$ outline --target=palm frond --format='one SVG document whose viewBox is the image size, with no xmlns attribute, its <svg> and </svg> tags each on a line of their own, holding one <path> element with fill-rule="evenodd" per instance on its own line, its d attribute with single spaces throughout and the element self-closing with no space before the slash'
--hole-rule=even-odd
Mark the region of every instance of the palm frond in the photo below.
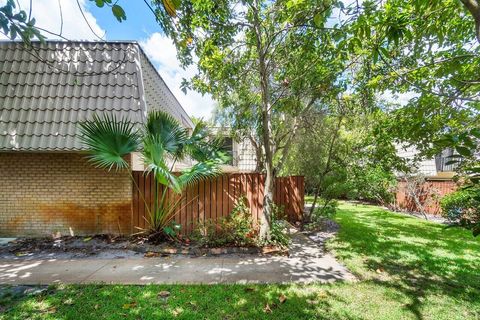
<svg viewBox="0 0 480 320">
<path fill-rule="evenodd" d="M 148 116 L 146 126 L 146 131 L 145 135 L 157 140 L 161 142 L 165 151 L 177 158 L 183 158 L 183 151 L 184 145 L 187 139 L 187 130 L 181 126 L 181 124 L 171 115 L 162 111 L 151 111 Z"/>
<path fill-rule="evenodd" d="M 221 172 L 218 161 L 214 161 L 210 160 L 211 161 L 206 161 L 197 163 L 191 167 L 185 170 L 183 170 L 181 174 L 178 178 L 178 183 L 182 189 L 189 186 L 194 185 L 199 182 L 205 179 L 211 178 L 219 175 Z"/>
<path fill-rule="evenodd" d="M 88 146 L 89 160 L 98 167 L 110 170 L 114 168 L 117 170 L 128 167 L 128 163 L 124 157 L 135 151 L 139 148 L 140 140 L 139 133 L 134 129 L 134 124 L 124 119 L 119 120 L 113 115 L 104 114 L 102 119 L 98 115 L 94 115 L 92 120 L 88 120 L 80 123 L 80 139 L 84 145 Z"/>
<path fill-rule="evenodd" d="M 216 160 L 223 159 L 220 163 L 224 163 L 228 162 L 229 158 L 222 150 L 223 146 L 223 138 L 216 136 L 212 136 L 205 122 L 200 121 L 196 125 L 191 135 L 187 140 L 185 144 L 185 152 L 193 159 L 200 162 L 211 160 Z"/>
<path fill-rule="evenodd" d="M 143 141 L 143 145 L 144 147 L 142 152 L 145 164 L 147 165 L 146 172 L 152 172 L 154 175 L 157 182 L 161 184 L 172 188 L 177 193 L 181 191 L 177 178 L 170 170 L 165 160 L 166 152 L 163 142 L 160 139 L 160 137 L 146 136 Z"/>
</svg>

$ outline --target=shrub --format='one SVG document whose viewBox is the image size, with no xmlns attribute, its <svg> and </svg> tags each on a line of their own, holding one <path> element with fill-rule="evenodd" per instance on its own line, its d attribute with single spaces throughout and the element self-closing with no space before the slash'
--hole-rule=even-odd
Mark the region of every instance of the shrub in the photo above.
<svg viewBox="0 0 480 320">
<path fill-rule="evenodd" d="M 469 187 L 471 188 L 458 190 L 443 197 L 440 202 L 443 214 L 449 221 L 466 226 L 472 226 L 476 223 L 480 222 L 480 187 Z"/>
<path fill-rule="evenodd" d="M 308 230 L 315 230 L 319 229 L 327 219 L 333 219 L 337 211 L 338 207 L 338 200 L 330 200 L 320 199 L 317 204 L 312 214 L 311 215 L 305 214 L 306 219 L 304 222 L 304 228 Z"/>
<path fill-rule="evenodd" d="M 347 197 L 353 199 L 368 201 L 383 204 L 392 202 L 394 197 L 393 190 L 397 183 L 395 176 L 390 172 L 385 171 L 381 167 L 377 166 L 378 167 L 357 168 L 350 179 Z"/>
<path fill-rule="evenodd" d="M 332 219 L 335 215 L 337 211 L 338 207 L 338 201 L 334 200 L 329 200 L 331 201 L 324 201 L 319 203 L 314 212 L 313 215 L 312 219 L 317 219 L 315 220 L 322 219 Z"/>
<path fill-rule="evenodd" d="M 202 245 L 210 247 L 214 247 L 230 245 L 237 246 L 255 246 L 257 242 L 257 230 L 254 228 L 253 223 L 252 216 L 245 197 L 241 197 L 236 204 L 229 216 L 220 219 L 216 221 L 209 219 L 202 224 L 197 226 L 194 231 L 192 237 L 196 241 L 197 241 Z"/>
<path fill-rule="evenodd" d="M 283 219 L 285 216 L 283 208 L 275 205 L 273 205 L 271 217 L 270 239 L 268 240 L 266 244 L 278 246 L 284 248 L 288 247 L 291 239 L 288 233 L 288 223 Z"/>
</svg>

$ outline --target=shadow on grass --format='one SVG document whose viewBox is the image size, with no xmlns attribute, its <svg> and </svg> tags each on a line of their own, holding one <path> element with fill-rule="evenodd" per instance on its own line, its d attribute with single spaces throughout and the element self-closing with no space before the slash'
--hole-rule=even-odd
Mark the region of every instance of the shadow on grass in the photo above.
<svg viewBox="0 0 480 320">
<path fill-rule="evenodd" d="M 91 285 L 89 286 L 68 286 L 64 288 L 59 288 L 55 294 L 25 298 L 17 303 L 5 316 L 9 319 L 23 319 L 27 318 L 40 319 L 58 318 L 69 319 L 220 319 L 356 319 L 347 315 L 337 313 L 331 306 L 329 301 L 339 301 L 343 299 L 325 290 L 323 299 L 318 299 L 318 290 L 307 291 L 287 285 L 257 285 L 253 286 L 235 285 L 193 285 L 189 286 L 177 285 L 125 286 L 101 285 Z M 158 298 L 158 293 L 163 290 L 167 290 L 171 294 L 167 301 Z M 287 297 L 285 301 L 281 300 L 283 296 Z"/>
<path fill-rule="evenodd" d="M 418 319 L 423 319 L 422 309 L 432 296 L 439 295 L 458 300 L 480 308 L 480 239 L 474 239 L 468 231 L 458 228 L 451 228 L 410 217 L 392 213 L 375 207 L 362 205 L 350 206 L 343 206 L 336 219 L 341 226 L 337 239 L 329 245 L 361 279 L 367 279 L 383 287 L 392 289 L 407 296 L 411 301 L 404 306 Z"/>
</svg>

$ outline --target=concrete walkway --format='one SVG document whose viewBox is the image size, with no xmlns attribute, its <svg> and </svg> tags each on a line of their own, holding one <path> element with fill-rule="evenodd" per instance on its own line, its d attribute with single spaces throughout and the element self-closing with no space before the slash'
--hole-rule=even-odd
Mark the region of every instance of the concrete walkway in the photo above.
<svg viewBox="0 0 480 320">
<path fill-rule="evenodd" d="M 54 259 L 48 260 L 4 259 L 0 260 L 0 284 L 7 284 L 16 285 L 20 284 L 85 283 L 146 284 L 154 283 L 159 284 L 193 284 L 202 283 L 206 284 L 223 283 L 306 283 L 319 282 L 324 283 L 339 280 L 354 280 L 353 276 L 329 254 L 324 252 L 322 246 L 298 233 L 293 235 L 289 257 L 279 256 L 250 256 L 198 257 L 174 256 L 162 258 L 95 259 L 60 260 Z"/>
</svg>

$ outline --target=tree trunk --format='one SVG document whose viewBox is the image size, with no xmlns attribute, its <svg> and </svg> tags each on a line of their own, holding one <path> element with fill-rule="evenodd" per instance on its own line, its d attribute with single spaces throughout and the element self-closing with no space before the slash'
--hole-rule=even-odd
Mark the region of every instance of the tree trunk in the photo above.
<svg viewBox="0 0 480 320">
<path fill-rule="evenodd" d="M 270 238 L 271 217 L 273 208 L 273 202 L 275 171 L 273 165 L 273 149 L 271 137 L 271 108 L 269 86 L 269 78 L 266 60 L 266 54 L 263 41 L 263 35 L 259 13 L 261 6 L 257 0 L 252 5 L 254 21 L 254 28 L 258 58 L 258 69 L 260 82 L 261 100 L 262 114 L 261 112 L 262 130 L 262 141 L 264 148 L 266 179 L 264 189 L 263 210 L 260 216 L 260 227 L 259 236 L 261 241 L 268 241 Z"/>
<path fill-rule="evenodd" d="M 266 173 L 266 177 L 264 189 L 263 210 L 260 216 L 260 229 L 259 236 L 261 241 L 266 241 L 270 239 L 270 230 L 271 218 L 273 207 L 274 182 L 275 176 L 275 171 L 273 165 L 273 153 L 271 141 L 271 120 L 269 111 L 268 94 L 267 96 L 268 88 L 266 92 L 262 92 L 264 107 L 262 114 L 263 132 L 262 136 L 265 150 L 265 162 L 264 164 Z M 262 82 L 262 86 L 267 85 L 264 81 L 267 81 L 266 77 Z"/>
<path fill-rule="evenodd" d="M 466 8 L 470 13 L 474 19 L 475 25 L 475 35 L 476 37 L 478 42 L 480 43 L 480 5 L 478 1 L 476 0 L 461 0 L 461 1 Z"/>
<path fill-rule="evenodd" d="M 254 137 L 250 134 L 249 133 L 248 137 L 254 147 L 256 156 L 256 166 L 255 171 L 258 172 L 262 172 L 264 169 L 263 158 L 263 154 L 262 145 L 258 144 Z"/>
<path fill-rule="evenodd" d="M 320 191 L 320 184 L 316 189 L 315 191 L 314 198 L 312 205 L 309 212 L 309 217 L 311 217 L 312 216 L 316 206 L 316 202 L 317 202 Z"/>
</svg>

